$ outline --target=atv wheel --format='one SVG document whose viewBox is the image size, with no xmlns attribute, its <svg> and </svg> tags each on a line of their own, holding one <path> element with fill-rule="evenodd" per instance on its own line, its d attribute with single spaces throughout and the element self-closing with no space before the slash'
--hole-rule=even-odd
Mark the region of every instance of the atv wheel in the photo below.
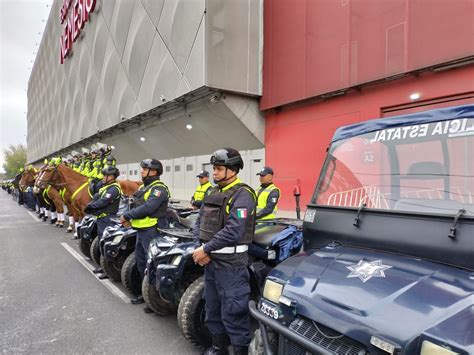
<svg viewBox="0 0 474 355">
<path fill-rule="evenodd" d="M 80 249 L 80 250 L 84 256 L 88 257 L 86 258 L 91 258 L 90 248 L 91 246 L 91 242 L 89 241 L 87 241 L 81 238 L 79 245 Z"/>
<path fill-rule="evenodd" d="M 137 296 L 141 294 L 141 281 L 140 283 L 141 278 L 137 266 L 135 256 L 135 252 L 132 252 L 126 259 L 122 267 L 121 272 L 121 279 L 124 286 L 132 295 Z"/>
<path fill-rule="evenodd" d="M 194 281 L 187 289 L 181 298 L 178 309 L 178 325 L 184 337 L 194 344 L 199 346 L 203 349 L 208 348 L 212 342 L 210 333 L 205 324 L 205 302 L 203 298 L 204 286 L 204 276 L 201 276 Z"/>
<path fill-rule="evenodd" d="M 161 297 L 159 293 L 156 289 L 154 285 L 149 285 L 148 275 L 145 275 L 142 285 L 142 295 L 145 301 L 156 314 L 163 316 L 169 315 L 175 313 L 177 307 L 173 304 L 164 301 Z"/>
<path fill-rule="evenodd" d="M 104 258 L 104 256 L 100 256 L 100 265 L 104 270 L 107 275 L 113 280 L 119 282 L 121 282 L 121 271 L 124 261 L 123 255 L 117 259 L 118 260 L 112 261 Z"/>
<path fill-rule="evenodd" d="M 100 242 L 99 237 L 96 237 L 92 242 L 90 248 L 90 253 L 92 261 L 98 265 L 100 265 Z"/>
</svg>

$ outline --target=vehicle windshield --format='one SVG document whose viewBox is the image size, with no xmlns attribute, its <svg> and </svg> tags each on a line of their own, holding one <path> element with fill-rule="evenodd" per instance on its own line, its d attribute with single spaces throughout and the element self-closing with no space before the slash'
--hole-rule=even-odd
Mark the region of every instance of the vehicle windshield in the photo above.
<svg viewBox="0 0 474 355">
<path fill-rule="evenodd" d="M 474 118 L 465 118 L 390 128 L 376 131 L 335 142 L 330 148 L 318 186 L 312 202 L 319 205 L 360 208 L 363 204 L 365 209 L 375 209 L 450 215 L 462 214 L 470 217 L 474 217 Z"/>
</svg>

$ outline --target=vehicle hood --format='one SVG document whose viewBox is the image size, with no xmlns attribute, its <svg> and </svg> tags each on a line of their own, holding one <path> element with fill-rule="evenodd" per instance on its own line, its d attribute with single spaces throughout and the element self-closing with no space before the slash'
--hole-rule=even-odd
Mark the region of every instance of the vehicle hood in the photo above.
<svg viewBox="0 0 474 355">
<path fill-rule="evenodd" d="M 473 344 L 473 336 L 466 336 L 467 330 L 474 327 L 474 277 L 469 271 L 414 258 L 381 252 L 336 246 L 323 248 L 318 251 L 309 252 L 279 265 L 269 276 L 285 282 L 283 295 L 296 301 L 298 314 L 328 326 L 344 334 L 381 334 L 403 347 L 421 334 L 455 340 L 458 345 L 465 347 Z"/>
</svg>

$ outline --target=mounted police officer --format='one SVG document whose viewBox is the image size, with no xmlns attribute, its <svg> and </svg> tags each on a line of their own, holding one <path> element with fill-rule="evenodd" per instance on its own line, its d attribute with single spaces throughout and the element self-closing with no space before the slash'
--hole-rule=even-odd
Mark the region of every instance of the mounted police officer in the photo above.
<svg viewBox="0 0 474 355">
<path fill-rule="evenodd" d="M 72 169 L 77 172 L 80 172 L 81 158 L 81 154 L 78 152 L 74 150 L 71 153 L 72 159 L 73 157 Z"/>
<path fill-rule="evenodd" d="M 87 213 L 97 216 L 98 237 L 101 238 L 106 227 L 108 227 L 111 223 L 111 218 L 116 216 L 118 211 L 122 192 L 120 185 L 116 180 L 120 173 L 118 169 L 114 167 L 110 167 L 102 169 L 103 179 L 103 185 L 98 192 L 94 195 L 92 200 L 86 207 L 84 211 Z M 93 273 L 102 273 L 105 271 L 101 268 L 96 268 Z M 101 279 L 107 278 L 106 274 L 98 277 Z"/>
<path fill-rule="evenodd" d="M 248 354 L 248 346 L 250 342 L 250 321 L 248 307 L 249 296 L 251 291 L 248 268 L 248 246 L 252 241 L 255 227 L 256 197 L 254 190 L 239 179 L 237 175 L 243 167 L 243 161 L 238 151 L 231 148 L 225 148 L 216 151 L 211 157 L 210 161 L 213 166 L 213 179 L 218 186 L 214 187 L 209 195 L 205 197 L 193 231 L 194 235 L 204 244 L 193 252 L 193 260 L 200 265 L 205 265 L 205 287 L 204 296 L 206 303 L 206 324 L 212 335 L 212 345 L 204 354 L 227 354 L 228 338 L 233 346 L 235 355 Z"/>
<path fill-rule="evenodd" d="M 89 149 L 85 148 L 82 148 L 82 156 L 81 163 L 79 168 L 79 172 L 83 175 L 88 177 L 90 172 L 90 153 Z"/>
<path fill-rule="evenodd" d="M 209 181 L 209 172 L 205 170 L 203 170 L 196 176 L 197 178 L 198 176 L 200 185 L 197 187 L 195 192 L 191 200 L 191 205 L 192 205 L 194 209 L 199 209 L 201 207 L 204 197 L 208 195 L 211 191 L 212 187 L 212 185 Z"/>
<path fill-rule="evenodd" d="M 149 244 L 152 239 L 160 236 L 157 228 L 167 228 L 169 223 L 166 217 L 167 206 L 170 196 L 169 188 L 159 179 L 163 172 L 163 167 L 160 161 L 155 159 L 145 159 L 140 164 L 142 169 L 141 174 L 143 183 L 134 195 L 134 199 L 133 208 L 127 212 L 125 212 L 121 218 L 121 222 L 126 226 L 130 225 L 137 230 L 137 235 L 135 252 L 138 270 L 142 279 L 146 268 L 146 260 Z M 143 297 L 139 296 L 130 300 L 132 304 L 139 304 L 144 302 Z M 150 312 L 146 306 L 145 312 Z"/>
<path fill-rule="evenodd" d="M 280 197 L 280 190 L 273 182 L 273 177 L 274 173 L 272 167 L 267 167 L 262 168 L 260 172 L 255 175 L 259 176 L 261 185 L 256 191 L 258 200 L 257 209 L 257 221 L 263 221 L 272 219 L 276 218 L 277 206 L 278 201 Z"/>
</svg>

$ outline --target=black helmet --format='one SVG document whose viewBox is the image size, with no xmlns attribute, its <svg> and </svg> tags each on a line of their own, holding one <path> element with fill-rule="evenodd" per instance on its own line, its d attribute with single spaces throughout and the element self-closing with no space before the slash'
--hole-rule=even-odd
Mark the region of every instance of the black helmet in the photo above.
<svg viewBox="0 0 474 355">
<path fill-rule="evenodd" d="M 238 170 L 243 169 L 244 164 L 241 156 L 239 152 L 232 148 L 224 148 L 216 151 L 211 155 L 210 162 L 213 165 L 221 166 L 225 166 L 234 170 Z"/>
<path fill-rule="evenodd" d="M 112 156 L 110 155 L 106 157 L 106 162 L 109 163 L 113 163 L 115 160 L 116 159 Z"/>
<path fill-rule="evenodd" d="M 144 168 L 153 169 L 157 171 L 158 172 L 158 176 L 161 176 L 163 172 L 163 168 L 162 164 L 159 160 L 155 159 L 144 159 L 140 164 L 141 167 Z"/>
<path fill-rule="evenodd" d="M 111 166 L 105 167 L 107 168 L 102 169 L 102 173 L 104 176 L 107 175 L 115 175 L 113 176 L 118 177 L 120 174 L 120 170 L 115 167 Z"/>
</svg>

